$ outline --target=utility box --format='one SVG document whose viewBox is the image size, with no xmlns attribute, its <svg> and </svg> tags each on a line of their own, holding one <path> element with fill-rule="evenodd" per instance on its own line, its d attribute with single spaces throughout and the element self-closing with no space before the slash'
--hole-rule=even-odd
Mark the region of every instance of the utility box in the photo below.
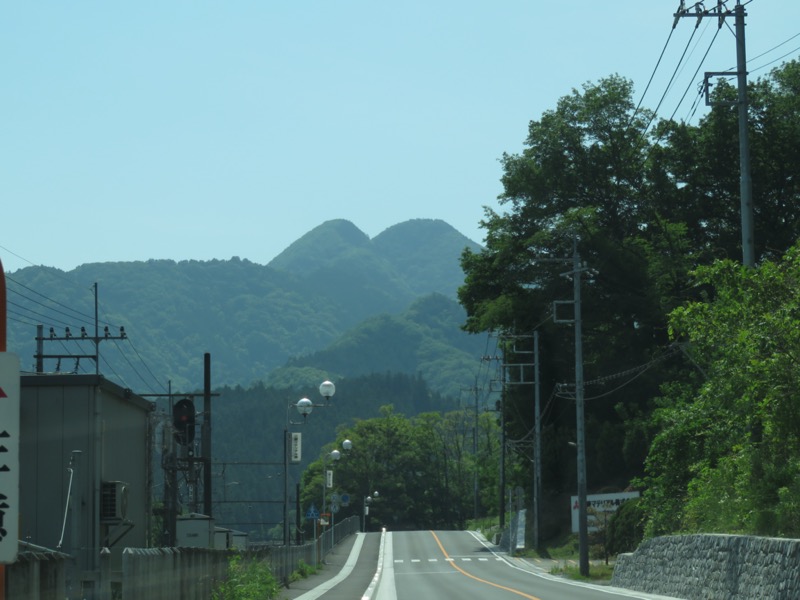
<svg viewBox="0 0 800 600">
<path fill-rule="evenodd" d="M 214 548 L 215 532 L 214 519 L 208 516 L 196 513 L 189 513 L 191 514 L 178 516 L 176 523 L 176 547 Z"/>
<path fill-rule="evenodd" d="M 230 548 L 238 550 L 247 550 L 247 544 L 248 534 L 244 532 L 235 530 L 231 530 L 230 535 Z"/>
<path fill-rule="evenodd" d="M 227 549 L 231 547 L 231 530 L 229 529 L 218 527 L 214 527 L 214 549 Z"/>
</svg>

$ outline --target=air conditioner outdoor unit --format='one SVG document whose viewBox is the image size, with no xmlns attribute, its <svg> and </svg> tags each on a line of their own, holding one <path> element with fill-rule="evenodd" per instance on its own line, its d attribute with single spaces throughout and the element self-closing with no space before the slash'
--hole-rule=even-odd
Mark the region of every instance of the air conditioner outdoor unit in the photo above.
<svg viewBox="0 0 800 600">
<path fill-rule="evenodd" d="M 118 522 L 124 520 L 127 515 L 128 491 L 128 484 L 120 481 L 104 481 L 102 484 L 101 495 L 100 518 L 102 522 Z"/>
</svg>

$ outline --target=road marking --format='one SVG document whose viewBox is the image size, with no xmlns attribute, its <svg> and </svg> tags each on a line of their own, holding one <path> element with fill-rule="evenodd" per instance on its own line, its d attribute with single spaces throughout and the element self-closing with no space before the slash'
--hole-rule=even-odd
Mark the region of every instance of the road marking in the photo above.
<svg viewBox="0 0 800 600">
<path fill-rule="evenodd" d="M 450 562 L 453 568 L 462 574 L 472 579 L 496 588 L 504 590 L 528 599 L 529 600 L 541 600 L 540 598 L 527 594 L 515 589 L 482 579 L 469 573 L 461 568 L 454 562 Z M 429 531 L 433 536 L 443 555 L 447 558 L 448 554 L 434 531 Z"/>
<path fill-rule="evenodd" d="M 394 585 L 392 536 L 384 527 L 381 532 L 381 537 L 379 547 L 377 570 L 371 582 L 360 599 L 363 600 L 371 600 L 374 593 L 378 599 L 387 600 L 396 600 L 396 593 Z M 384 573 L 384 562 L 386 562 L 386 573 Z M 383 576 L 388 573 L 388 577 Z"/>
<path fill-rule="evenodd" d="M 356 564 L 364 542 L 364 534 L 359 532 L 350 553 L 344 566 L 337 575 L 328 581 L 301 595 L 295 600 L 315 600 L 338 584 L 349 576 Z"/>
</svg>

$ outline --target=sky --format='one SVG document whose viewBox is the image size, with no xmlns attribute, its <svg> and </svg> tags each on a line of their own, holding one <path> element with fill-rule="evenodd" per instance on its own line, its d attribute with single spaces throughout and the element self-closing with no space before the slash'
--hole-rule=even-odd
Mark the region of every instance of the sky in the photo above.
<svg viewBox="0 0 800 600">
<path fill-rule="evenodd" d="M 501 156 L 522 152 L 529 122 L 554 109 L 559 98 L 616 73 L 633 81 L 635 101 L 663 116 L 695 121 L 709 109 L 692 106 L 703 72 L 735 68 L 736 56 L 732 17 L 717 33 L 717 19 L 682 18 L 672 30 L 679 0 L 621 0 L 594 2 L 404 0 L 400 2 L 349 0 L 141 0 L 136 2 L 21 0 L 3 3 L 0 13 L 0 256 L 8 272 L 36 264 L 69 271 L 84 263 L 119 261 L 245 259 L 264 265 L 308 231 L 331 219 L 348 219 L 370 237 L 409 219 L 442 219 L 477 243 L 482 243 L 484 209 L 501 210 Z M 800 54 L 800 3 L 796 0 L 752 0 L 745 2 L 748 69 L 752 80 Z"/>
</svg>

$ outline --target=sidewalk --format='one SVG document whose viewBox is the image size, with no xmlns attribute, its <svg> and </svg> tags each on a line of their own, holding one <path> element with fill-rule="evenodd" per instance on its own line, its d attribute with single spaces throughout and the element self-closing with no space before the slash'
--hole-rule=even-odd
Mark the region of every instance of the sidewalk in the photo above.
<svg viewBox="0 0 800 600">
<path fill-rule="evenodd" d="M 358 534 L 354 534 L 349 536 L 330 551 L 325 558 L 326 564 L 321 564 L 316 573 L 304 579 L 291 583 L 289 588 L 284 589 L 279 593 L 279 598 L 289 600 L 296 598 L 335 577 L 344 566 L 355 543 Z"/>
</svg>

